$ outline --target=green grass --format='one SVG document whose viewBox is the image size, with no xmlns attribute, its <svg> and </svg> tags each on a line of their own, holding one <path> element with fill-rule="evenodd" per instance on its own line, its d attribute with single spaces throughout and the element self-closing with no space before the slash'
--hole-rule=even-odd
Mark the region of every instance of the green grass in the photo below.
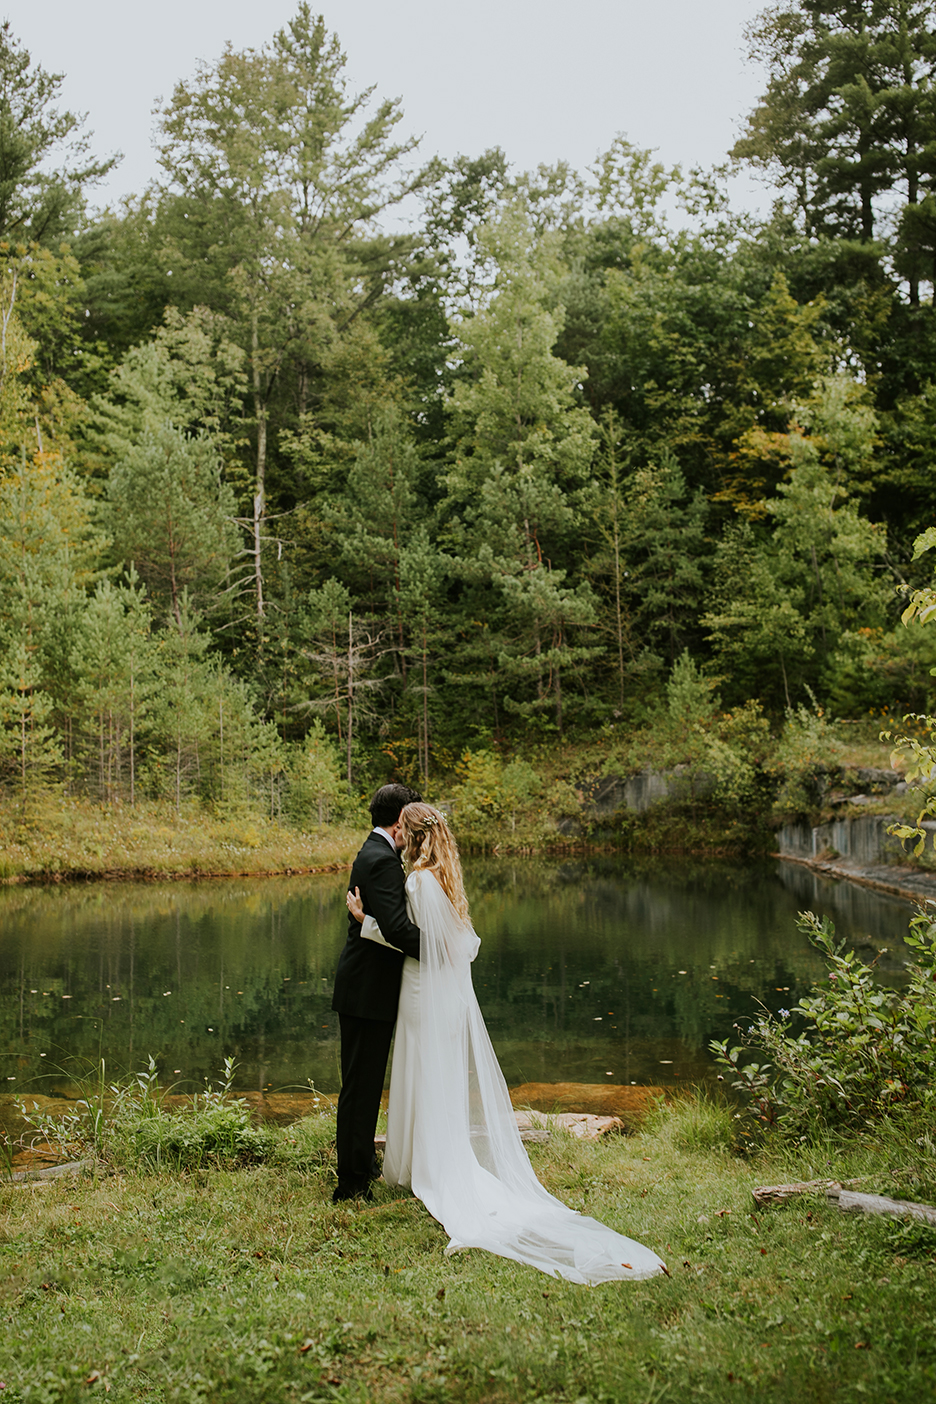
<svg viewBox="0 0 936 1404">
<path fill-rule="evenodd" d="M 561 1135 L 530 1150 L 540 1178 L 560 1198 L 656 1248 L 670 1264 L 671 1278 L 583 1289 L 476 1251 L 445 1258 L 445 1233 L 412 1198 L 379 1185 L 374 1205 L 332 1207 L 331 1117 L 318 1117 L 278 1132 L 273 1160 L 234 1171 L 204 1168 L 184 1175 L 124 1170 L 69 1185 L 0 1187 L 0 1373 L 5 1401 L 74 1401 L 106 1392 L 112 1401 L 196 1401 L 284 1404 L 303 1401 L 555 1401 L 636 1404 L 706 1400 L 919 1402 L 936 1387 L 936 1230 L 843 1214 L 817 1197 L 753 1215 L 752 1186 L 797 1178 L 861 1176 L 863 1187 L 912 1196 L 930 1172 L 888 1151 L 886 1141 L 836 1151 L 774 1148 L 753 1162 L 731 1155 L 731 1114 L 714 1104 L 675 1105 L 640 1135 L 587 1145 Z"/>
</svg>

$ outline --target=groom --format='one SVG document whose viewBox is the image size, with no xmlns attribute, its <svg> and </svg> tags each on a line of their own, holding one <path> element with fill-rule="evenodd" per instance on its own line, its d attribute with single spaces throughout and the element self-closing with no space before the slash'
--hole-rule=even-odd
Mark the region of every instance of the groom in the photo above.
<svg viewBox="0 0 936 1404">
<path fill-rule="evenodd" d="M 331 1008 L 339 1014 L 342 1082 L 337 1111 L 338 1184 L 333 1194 L 333 1202 L 360 1197 L 371 1199 L 370 1181 L 380 1174 L 374 1154 L 374 1137 L 391 1041 L 396 1018 L 404 956 L 419 958 L 419 930 L 408 918 L 405 901 L 400 812 L 406 804 L 420 801 L 419 792 L 399 784 L 386 785 L 376 792 L 369 808 L 374 826 L 353 863 L 348 891 L 359 887 L 365 914 L 374 917 L 384 938 L 395 950 L 361 937 L 361 925 L 349 914 L 348 937 L 338 962 Z"/>
</svg>

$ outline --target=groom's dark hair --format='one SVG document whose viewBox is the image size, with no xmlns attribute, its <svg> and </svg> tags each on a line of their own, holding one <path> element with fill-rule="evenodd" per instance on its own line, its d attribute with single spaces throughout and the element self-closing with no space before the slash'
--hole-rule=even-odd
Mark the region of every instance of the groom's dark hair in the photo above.
<svg viewBox="0 0 936 1404">
<path fill-rule="evenodd" d="M 402 809 L 406 804 L 421 802 L 421 796 L 419 792 L 407 786 L 395 782 L 383 786 L 375 794 L 370 804 L 370 813 L 374 826 L 384 828 L 388 827 L 396 823 Z"/>
</svg>

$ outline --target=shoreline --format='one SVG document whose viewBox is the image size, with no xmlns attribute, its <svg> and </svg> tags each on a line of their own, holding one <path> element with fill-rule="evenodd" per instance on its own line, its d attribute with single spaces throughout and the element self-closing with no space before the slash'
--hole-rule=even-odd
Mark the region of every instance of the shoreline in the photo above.
<svg viewBox="0 0 936 1404">
<path fill-rule="evenodd" d="M 153 883 L 169 881 L 214 881 L 239 878 L 266 878 L 321 875 L 350 870 L 352 861 L 336 861 L 309 867 L 289 867 L 280 869 L 207 871 L 197 869 L 179 870 L 139 868 L 96 870 L 92 869 L 18 874 L 0 878 L 0 887 L 19 885 L 43 885 L 88 884 L 98 882 L 140 882 Z"/>
<path fill-rule="evenodd" d="M 336 860 L 322 864 L 264 869 L 229 869 L 225 870 L 140 868 L 78 869 L 15 874 L 0 877 L 0 887 L 27 886 L 84 885 L 101 882 L 138 882 L 142 883 L 216 881 L 251 878 L 264 879 L 334 874 L 352 869 L 351 860 Z M 936 903 L 936 873 L 911 867 L 804 858 L 774 851 L 767 856 L 778 861 L 804 867 L 824 876 L 849 881 L 904 900 Z M 585 857 L 595 854 L 626 853 L 623 849 L 608 844 L 586 845 L 578 843 L 573 849 L 547 848 L 507 854 L 491 853 L 497 857 Z M 730 855 L 704 850 L 656 850 L 658 856 L 671 855 L 675 852 L 698 858 L 722 858 Z M 649 850 L 644 856 L 655 856 Z"/>
<path fill-rule="evenodd" d="M 847 860 L 836 861 L 804 858 L 775 852 L 770 856 L 782 862 L 796 864 L 828 877 L 849 881 L 898 898 L 914 902 L 936 902 L 936 873 L 910 867 L 900 867 L 882 864 L 854 864 Z"/>
</svg>

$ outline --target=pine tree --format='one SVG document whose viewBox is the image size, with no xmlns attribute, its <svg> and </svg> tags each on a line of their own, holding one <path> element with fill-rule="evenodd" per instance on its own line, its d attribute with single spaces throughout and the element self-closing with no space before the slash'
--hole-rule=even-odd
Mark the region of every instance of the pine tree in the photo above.
<svg viewBox="0 0 936 1404">
<path fill-rule="evenodd" d="M 453 325 L 463 348 L 467 374 L 452 393 L 452 418 L 458 441 L 456 464 L 448 476 L 447 513 L 457 513 L 462 522 L 458 570 L 469 584 L 489 583 L 500 598 L 501 631 L 495 645 L 499 666 L 514 683 L 526 684 L 508 701 L 511 708 L 528 712 L 553 707 L 557 727 L 562 725 L 562 675 L 583 656 L 568 637 L 594 617 L 587 585 L 571 588 L 556 561 L 576 527 L 572 491 L 580 485 L 591 461 L 595 425 L 575 398 L 584 372 L 563 362 L 552 350 L 562 324 L 562 309 L 554 304 L 560 267 L 549 243 L 535 240 L 524 210 L 516 206 L 478 236 L 499 271 L 487 307 Z"/>
<path fill-rule="evenodd" d="M 393 656 L 405 689 L 407 681 L 408 652 L 401 584 L 401 562 L 405 547 L 418 518 L 421 466 L 418 452 L 398 409 L 389 409 L 376 414 L 369 439 L 361 443 L 341 497 L 333 501 L 328 513 L 339 543 L 345 578 L 356 581 L 359 606 L 382 621 L 383 632 L 394 641 Z"/>
<path fill-rule="evenodd" d="M 632 615 L 635 634 L 643 640 L 645 649 L 674 663 L 693 628 L 704 580 L 706 503 L 701 493 L 688 491 L 683 475 L 673 455 L 663 452 L 657 462 L 634 470 L 628 477 L 625 495 L 626 508 L 621 539 L 622 552 L 627 561 L 626 594 Z"/>
<path fill-rule="evenodd" d="M 357 729 L 365 727 L 374 717 L 374 696 L 384 685 L 384 680 L 375 674 L 376 663 L 387 650 L 380 628 L 366 616 L 355 614 L 350 595 L 345 586 L 332 577 L 318 590 L 310 591 L 307 613 L 309 645 L 301 650 L 302 655 L 312 666 L 305 678 L 304 696 L 295 704 L 299 712 L 325 715 L 334 710 L 339 743 L 345 751 L 347 784 L 352 787 L 354 747 Z"/>
<path fill-rule="evenodd" d="M 72 712 L 83 713 L 88 732 L 89 757 L 96 756 L 97 792 L 107 802 L 126 792 L 132 806 L 136 800 L 136 746 L 152 693 L 157 649 L 151 635 L 151 616 L 144 589 L 131 568 L 126 581 L 117 585 L 106 579 L 99 582 L 82 615 L 79 634 L 70 659 L 76 681 Z"/>
<path fill-rule="evenodd" d="M 412 663 L 409 692 L 417 700 L 419 768 L 424 786 L 429 785 L 432 709 L 430 702 L 434 689 L 432 679 L 435 669 L 434 651 L 444 645 L 445 631 L 441 627 L 441 615 L 447 571 L 446 559 L 433 544 L 426 529 L 422 528 L 414 533 L 403 550 L 400 561 L 400 597 L 402 613 L 407 623 Z"/>
<path fill-rule="evenodd" d="M 33 62 L 14 36 L 9 20 L 0 25 L 0 129 L 4 133 L 0 148 L 0 239 L 53 243 L 72 231 L 83 208 L 83 188 L 110 171 L 118 157 L 103 161 L 87 160 L 53 170 L 50 159 L 57 148 L 70 147 L 73 156 L 86 157 L 88 138 L 81 133 L 83 118 L 55 107 L 65 75 L 48 73 Z"/>
<path fill-rule="evenodd" d="M 162 212 L 178 286 L 191 302 L 203 301 L 231 318 L 245 352 L 253 414 L 254 462 L 250 538 L 256 618 L 261 622 L 266 614 L 263 554 L 268 531 L 268 466 L 280 397 L 286 394 L 300 420 L 309 407 L 319 368 L 382 282 L 389 252 L 372 244 L 366 256 L 358 241 L 371 235 L 374 216 L 409 193 L 414 181 L 398 175 L 400 163 L 415 143 L 393 139 L 401 113 L 397 102 L 384 102 L 365 116 L 372 90 L 350 94 L 339 42 L 303 0 L 294 17 L 263 49 L 235 52 L 229 45 L 219 62 L 178 86 L 162 114 L 162 162 L 173 188 Z"/>
<path fill-rule="evenodd" d="M 70 762 L 75 680 L 69 657 L 80 625 L 87 587 L 93 580 L 102 542 L 91 523 L 91 505 L 77 480 L 56 452 L 36 453 L 31 460 L 22 450 L 17 467 L 0 480 L 0 642 L 25 645 L 26 655 L 15 664 L 13 686 L 24 680 L 24 697 L 36 690 L 42 694 L 43 724 L 49 723 L 65 743 L 66 757 Z"/>
<path fill-rule="evenodd" d="M 176 809 L 180 810 L 183 793 L 197 792 L 201 786 L 202 753 L 214 730 L 214 714 L 209 702 L 211 695 L 211 666 L 205 657 L 210 641 L 207 635 L 198 631 L 198 617 L 191 607 L 185 592 L 180 596 L 177 626 L 166 629 L 159 637 L 156 667 L 156 690 L 148 728 L 158 754 L 157 775 L 161 771 L 169 776 L 168 787 L 164 781 L 158 786 L 173 793 Z"/>
<path fill-rule="evenodd" d="M 626 462 L 620 422 L 612 409 L 608 409 L 603 417 L 601 425 L 601 450 L 585 495 L 585 505 L 601 544 L 590 562 L 590 575 L 603 584 L 602 592 L 604 608 L 597 615 L 598 626 L 610 641 L 615 662 L 617 711 L 623 712 L 625 704 L 625 683 L 634 649 L 633 637 L 627 603 L 627 558 L 624 551 Z"/>
<path fill-rule="evenodd" d="M 158 429 L 145 431 L 141 440 L 113 465 L 107 488 L 108 518 L 117 559 L 133 564 L 155 600 L 165 603 L 180 629 L 183 597 L 186 593 L 200 610 L 217 602 L 219 590 L 227 578 L 238 540 L 233 520 L 236 508 L 232 491 L 221 479 L 219 458 L 211 439 L 205 435 L 189 436 L 167 423 Z"/>
<path fill-rule="evenodd" d="M 334 744 L 319 718 L 315 718 L 293 763 L 292 809 L 297 809 L 305 821 L 314 813 L 316 823 L 321 826 L 328 821 L 347 793 Z"/>
<path fill-rule="evenodd" d="M 880 216 L 879 198 L 898 191 L 904 202 L 915 205 L 936 179 L 936 44 L 933 37 L 934 8 L 930 0 L 797 0 L 765 10 L 748 32 L 751 55 L 767 65 L 769 84 L 732 154 L 774 172 L 780 184 L 791 191 L 808 235 L 827 234 L 868 243 L 875 237 Z"/>
<path fill-rule="evenodd" d="M 24 811 L 30 798 L 45 786 L 64 759 L 57 733 L 49 723 L 53 705 L 52 700 L 41 688 L 41 673 L 27 635 L 9 641 L 5 650 L 0 653 L 0 763 L 15 785 Z"/>
</svg>

